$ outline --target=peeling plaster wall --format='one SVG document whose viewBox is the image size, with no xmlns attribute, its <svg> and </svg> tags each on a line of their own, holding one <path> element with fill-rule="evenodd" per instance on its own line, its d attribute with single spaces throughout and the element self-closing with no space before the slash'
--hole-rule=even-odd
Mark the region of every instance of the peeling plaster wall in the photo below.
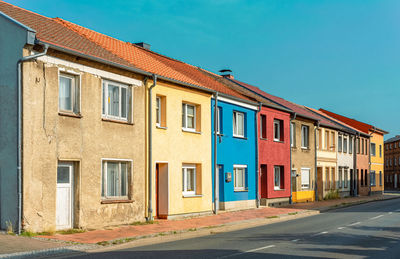
<svg viewBox="0 0 400 259">
<path fill-rule="evenodd" d="M 55 229 L 56 213 L 56 195 L 57 167 L 58 161 L 74 161 L 78 168 L 75 198 L 80 200 L 75 201 L 74 227 L 89 228 L 95 228 L 144 220 L 145 192 L 145 87 L 133 87 L 133 124 L 126 124 L 107 121 L 102 120 L 102 79 L 98 76 L 72 68 L 68 70 L 81 75 L 81 118 L 62 116 L 58 114 L 58 74 L 59 66 L 38 61 L 24 63 L 23 92 L 23 192 L 23 218 L 24 228 L 31 231 L 46 231 Z M 129 159 L 133 161 L 129 186 L 131 203 L 101 204 L 101 178 L 102 158 Z M 60 58 L 131 77 L 140 78 L 136 75 L 114 69 L 98 64 L 53 52 L 52 54 Z"/>
</svg>

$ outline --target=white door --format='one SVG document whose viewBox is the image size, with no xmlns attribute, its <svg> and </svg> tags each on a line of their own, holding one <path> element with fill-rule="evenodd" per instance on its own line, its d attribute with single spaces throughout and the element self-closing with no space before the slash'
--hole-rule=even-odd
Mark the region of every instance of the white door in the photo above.
<svg viewBox="0 0 400 259">
<path fill-rule="evenodd" d="M 72 209 L 73 201 L 72 197 L 73 197 L 72 193 L 73 187 L 73 163 L 59 163 L 57 171 L 57 183 L 56 206 L 56 229 L 68 229 L 72 228 Z"/>
</svg>

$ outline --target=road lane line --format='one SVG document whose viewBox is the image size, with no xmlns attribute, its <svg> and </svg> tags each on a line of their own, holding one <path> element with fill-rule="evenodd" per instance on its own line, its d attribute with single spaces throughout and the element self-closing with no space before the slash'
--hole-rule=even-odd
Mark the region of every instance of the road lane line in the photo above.
<svg viewBox="0 0 400 259">
<path fill-rule="evenodd" d="M 299 241 L 299 239 L 295 239 L 290 241 L 295 242 Z"/>
<path fill-rule="evenodd" d="M 326 234 L 329 232 L 325 231 L 320 233 L 318 233 L 311 236 L 316 236 Z"/>
<path fill-rule="evenodd" d="M 394 212 L 390 212 L 387 214 L 392 214 Z"/>
<path fill-rule="evenodd" d="M 249 250 L 247 250 L 243 252 L 233 254 L 220 257 L 218 258 L 227 258 L 236 256 L 241 255 L 248 253 L 255 252 L 257 251 L 266 249 L 275 247 L 275 245 L 270 245 L 262 247 Z"/>
<path fill-rule="evenodd" d="M 362 223 L 360 222 L 356 222 L 354 223 L 353 223 L 349 225 L 346 226 L 352 226 L 357 225 Z"/>
<path fill-rule="evenodd" d="M 336 228 L 340 230 L 346 228 L 344 227 L 337 227 L 339 228 Z"/>
<path fill-rule="evenodd" d="M 376 219 L 377 219 L 384 216 L 385 215 L 381 215 L 371 218 L 371 220 Z"/>
</svg>

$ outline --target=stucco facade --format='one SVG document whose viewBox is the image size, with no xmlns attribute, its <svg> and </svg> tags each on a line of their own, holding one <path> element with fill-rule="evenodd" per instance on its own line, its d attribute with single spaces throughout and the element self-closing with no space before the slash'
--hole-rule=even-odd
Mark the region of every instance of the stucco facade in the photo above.
<svg viewBox="0 0 400 259">
<path fill-rule="evenodd" d="M 24 229 L 32 231 L 47 231 L 56 229 L 57 191 L 57 168 L 60 163 L 69 162 L 74 168 L 72 178 L 72 228 L 95 228 L 144 220 L 145 172 L 145 89 L 142 83 L 143 79 L 131 73 L 122 71 L 106 66 L 54 52 L 36 62 L 26 62 L 23 67 L 23 151 L 23 221 Z M 102 117 L 102 84 L 106 79 L 129 85 L 132 90 L 132 120 L 128 122 L 115 121 Z M 102 195 L 102 172 L 105 161 L 127 161 L 127 196 L 123 198 L 106 199 Z M 61 72 L 72 75 L 79 81 L 80 93 L 80 114 L 68 114 L 59 111 L 59 76 Z"/>
<path fill-rule="evenodd" d="M 161 81 L 157 81 L 157 85 L 153 88 L 152 101 L 153 113 L 152 120 L 152 164 L 153 184 L 152 200 L 154 216 L 162 218 L 173 218 L 208 213 L 212 212 L 211 151 L 211 94 Z M 195 107 L 195 127 L 192 131 L 184 129 L 182 122 L 182 109 L 184 103 Z M 192 194 L 184 194 L 184 166 L 193 167 L 195 171 L 195 186 Z M 160 103 L 160 119 L 157 123 L 157 97 Z M 150 79 L 147 83 L 147 87 L 151 86 L 153 82 Z"/>
<path fill-rule="evenodd" d="M 374 146 L 374 152 L 370 152 L 370 177 L 372 177 L 376 180 L 371 183 L 371 190 L 372 194 L 378 194 L 384 192 L 384 178 L 385 180 L 384 171 L 384 135 L 380 132 L 371 132 L 371 142 L 370 147 Z"/>
<path fill-rule="evenodd" d="M 289 203 L 290 193 L 290 113 L 262 106 L 261 110 L 258 117 L 258 141 L 259 177 L 259 185 L 261 204 L 270 205 Z M 275 173 L 274 168 L 280 165 L 283 171 L 282 187 L 275 187 Z M 281 140 L 275 139 L 274 132 L 274 124 L 277 120 L 280 123 L 282 127 L 280 134 Z M 261 132 L 264 127 L 265 133 Z"/>
<path fill-rule="evenodd" d="M 219 205 L 219 210 L 235 210 L 252 208 L 256 207 L 257 180 L 256 159 L 257 155 L 256 142 L 256 117 L 258 106 L 236 101 L 232 102 L 229 98 L 218 98 L 219 120 L 219 128 L 217 142 L 217 158 Z M 243 136 L 238 136 L 238 132 L 234 132 L 234 122 L 236 113 L 240 113 L 244 115 L 243 130 Z M 213 149 L 212 161 L 214 164 L 214 135 L 211 140 Z M 215 100 L 213 97 L 211 104 L 212 112 L 214 110 Z M 211 113 L 212 122 L 214 120 L 214 112 Z M 212 123 L 212 132 L 214 132 L 214 124 Z M 243 175 L 243 179 L 235 179 Z M 214 183 L 214 175 L 212 178 Z"/>
<path fill-rule="evenodd" d="M 318 174 L 317 172 L 318 186 L 318 199 L 321 200 L 326 197 L 326 195 L 337 190 L 338 188 L 337 160 L 337 131 L 335 130 L 323 127 L 320 127 L 317 131 L 317 136 L 318 142 L 317 147 L 317 166 Z"/>
<path fill-rule="evenodd" d="M 16 231 L 18 223 L 18 184 L 17 161 L 17 122 L 18 115 L 17 90 L 17 63 L 23 56 L 23 48 L 27 43 L 29 28 L 23 26 L 12 20 L 6 16 L 0 13 L 0 45 L 1 49 L 0 54 L 0 107 L 2 112 L 0 114 L 0 229 L 4 229 L 11 227 Z"/>
<path fill-rule="evenodd" d="M 356 147 L 357 149 L 356 161 L 357 173 L 356 171 L 357 177 L 357 184 L 358 182 L 357 190 L 357 194 L 362 196 L 369 195 L 370 191 L 369 162 L 369 140 L 371 140 L 367 137 L 357 137 Z"/>
<path fill-rule="evenodd" d="M 337 170 L 339 175 L 337 179 L 340 181 L 341 179 L 341 183 L 338 183 L 338 189 L 341 197 L 350 196 L 351 182 L 354 177 L 354 142 L 355 136 L 351 134 L 344 133 L 339 131 L 338 134 L 342 139 L 342 150 L 337 149 Z M 337 139 L 337 146 L 339 141 Z"/>
<path fill-rule="evenodd" d="M 292 173 L 292 198 L 293 202 L 307 202 L 315 200 L 315 188 L 316 184 L 315 171 L 316 156 L 315 141 L 315 128 L 314 121 L 304 118 L 298 116 L 293 121 L 295 129 L 295 139 L 292 144 L 291 151 L 291 157 L 292 163 L 291 167 Z M 301 142 L 301 129 L 303 125 L 308 126 L 309 130 L 309 144 L 307 148 L 302 147 Z M 302 170 L 309 170 L 309 182 L 308 187 L 304 186 L 302 188 Z"/>
</svg>

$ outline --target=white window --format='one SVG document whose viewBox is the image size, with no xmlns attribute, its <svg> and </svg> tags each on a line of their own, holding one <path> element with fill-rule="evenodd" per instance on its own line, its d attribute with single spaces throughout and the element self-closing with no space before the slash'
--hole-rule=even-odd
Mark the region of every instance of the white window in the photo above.
<svg viewBox="0 0 400 259">
<path fill-rule="evenodd" d="M 161 97 L 156 97 L 156 126 L 160 127 L 161 125 Z"/>
<path fill-rule="evenodd" d="M 343 152 L 346 153 L 347 153 L 348 145 L 347 141 L 348 143 L 348 141 L 347 137 L 344 137 L 343 140 Z"/>
<path fill-rule="evenodd" d="M 346 167 L 344 170 L 344 188 L 348 188 L 348 170 Z"/>
<path fill-rule="evenodd" d="M 222 107 L 217 107 L 217 134 L 222 134 Z"/>
<path fill-rule="evenodd" d="M 371 143 L 370 151 L 372 156 L 376 156 L 376 144 L 375 143 Z"/>
<path fill-rule="evenodd" d="M 349 137 L 349 153 L 352 154 L 353 150 L 353 137 Z"/>
<path fill-rule="evenodd" d="M 310 187 L 310 169 L 306 168 L 302 168 L 301 171 L 301 188 L 304 189 L 309 189 Z"/>
<path fill-rule="evenodd" d="M 342 136 L 339 135 L 338 138 L 338 152 L 342 152 Z"/>
<path fill-rule="evenodd" d="M 131 92 L 131 88 L 127 85 L 111 81 L 105 80 L 103 82 L 103 106 L 102 110 L 103 116 L 107 118 L 125 121 L 129 121 L 131 116 L 131 106 L 132 108 L 131 99 L 132 101 Z"/>
<path fill-rule="evenodd" d="M 182 167 L 183 187 L 183 195 L 195 195 L 196 193 L 196 166 L 194 165 L 185 165 Z"/>
<path fill-rule="evenodd" d="M 296 145 L 295 141 L 296 141 L 295 137 L 296 131 L 295 123 L 291 123 L 291 136 L 290 134 L 291 140 L 291 147 L 295 147 Z"/>
<path fill-rule="evenodd" d="M 301 138 L 301 142 L 302 148 L 308 148 L 309 146 L 309 127 L 305 125 L 302 125 Z"/>
<path fill-rule="evenodd" d="M 282 131 L 283 129 L 282 127 L 284 126 L 281 124 L 283 124 L 281 120 L 274 120 L 274 141 L 283 141 Z"/>
<path fill-rule="evenodd" d="M 196 127 L 196 106 L 194 105 L 189 104 L 185 103 L 182 103 L 182 128 L 189 131 L 195 131 Z"/>
<path fill-rule="evenodd" d="M 234 165 L 234 191 L 242 191 L 246 190 L 246 172 L 247 166 L 245 165 Z"/>
<path fill-rule="evenodd" d="M 124 161 L 103 161 L 102 170 L 102 197 L 108 199 L 106 198 L 117 199 L 128 199 L 128 178 L 130 170 L 130 162 Z"/>
<path fill-rule="evenodd" d="M 244 131 L 244 127 L 245 117 L 244 113 L 235 111 L 233 113 L 233 136 L 238 137 L 243 137 L 245 136 Z"/>
<path fill-rule="evenodd" d="M 283 166 L 274 166 L 274 190 L 279 190 L 284 189 L 284 171 Z"/>
<path fill-rule="evenodd" d="M 79 78 L 78 76 L 62 73 L 60 73 L 59 78 L 59 111 L 72 113 L 79 114 L 80 112 L 80 95 Z"/>
</svg>

